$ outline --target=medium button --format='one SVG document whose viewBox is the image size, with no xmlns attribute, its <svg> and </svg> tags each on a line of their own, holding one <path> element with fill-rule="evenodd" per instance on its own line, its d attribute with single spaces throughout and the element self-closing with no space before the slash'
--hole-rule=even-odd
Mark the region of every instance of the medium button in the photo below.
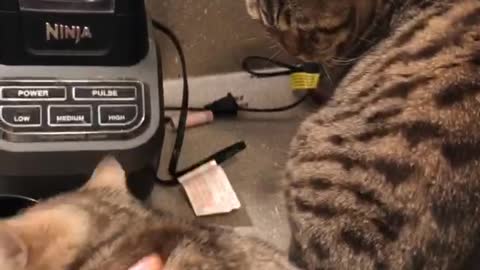
<svg viewBox="0 0 480 270">
<path fill-rule="evenodd" d="M 83 105 L 57 106 L 51 105 L 53 106 L 49 106 L 49 126 L 73 126 L 71 127 L 79 126 L 92 126 L 92 107 L 88 105 L 82 106 Z"/>
<path fill-rule="evenodd" d="M 125 126 L 135 121 L 138 113 L 138 109 L 136 105 L 100 105 L 99 108 L 99 121 L 100 125 L 105 126 Z"/>
<path fill-rule="evenodd" d="M 14 127 L 28 127 L 41 126 L 41 106 L 5 106 L 1 108 L 1 117 L 3 122 L 8 125 Z"/>
<path fill-rule="evenodd" d="M 79 100 L 135 100 L 137 95 L 135 87 L 112 86 L 102 87 L 74 87 L 74 99 Z"/>
<path fill-rule="evenodd" d="M 4 100 L 28 101 L 29 100 L 66 100 L 66 87 L 46 87 L 38 86 L 40 87 L 16 86 L 8 86 L 6 87 L 1 87 L 1 98 Z"/>
</svg>

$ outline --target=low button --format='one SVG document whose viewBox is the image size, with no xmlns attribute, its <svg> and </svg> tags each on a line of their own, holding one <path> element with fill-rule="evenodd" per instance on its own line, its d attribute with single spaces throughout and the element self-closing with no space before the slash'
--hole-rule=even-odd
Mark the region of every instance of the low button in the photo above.
<svg viewBox="0 0 480 270">
<path fill-rule="evenodd" d="M 1 98 L 4 100 L 15 100 L 19 101 L 36 100 L 66 100 L 66 87 L 43 87 L 11 86 L 1 87 Z"/>
<path fill-rule="evenodd" d="M 54 127 L 57 126 L 68 126 L 72 127 L 81 126 L 92 126 L 92 107 L 88 105 L 82 106 L 83 105 L 60 106 L 51 105 L 49 108 L 49 125 Z"/>
<path fill-rule="evenodd" d="M 130 124 L 136 120 L 138 112 L 138 109 L 136 105 L 99 105 L 99 122 L 101 126 L 125 126 Z"/>
<path fill-rule="evenodd" d="M 74 99 L 79 100 L 135 100 L 137 96 L 137 90 L 135 87 L 123 86 L 102 87 L 74 87 Z"/>
<path fill-rule="evenodd" d="M 41 106 L 5 106 L 1 108 L 1 118 L 4 123 L 10 126 L 15 127 L 34 127 L 41 126 Z"/>
</svg>

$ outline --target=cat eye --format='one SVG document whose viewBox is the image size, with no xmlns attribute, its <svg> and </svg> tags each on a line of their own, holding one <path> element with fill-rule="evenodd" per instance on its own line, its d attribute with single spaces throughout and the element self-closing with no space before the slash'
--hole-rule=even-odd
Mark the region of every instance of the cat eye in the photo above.
<svg viewBox="0 0 480 270">
<path fill-rule="evenodd" d="M 354 14 L 354 10 L 350 10 L 346 17 L 341 20 L 333 24 L 324 24 L 320 23 L 315 27 L 316 31 L 321 32 L 321 33 L 330 35 L 332 34 L 336 34 L 343 29 L 347 27 L 352 23 L 354 23 L 354 19 L 353 18 Z"/>
<path fill-rule="evenodd" d="M 325 34 L 335 34 L 339 31 L 345 28 L 349 23 L 348 21 L 344 21 L 346 22 L 333 26 L 321 26 L 321 25 L 316 27 L 316 31 Z"/>
</svg>

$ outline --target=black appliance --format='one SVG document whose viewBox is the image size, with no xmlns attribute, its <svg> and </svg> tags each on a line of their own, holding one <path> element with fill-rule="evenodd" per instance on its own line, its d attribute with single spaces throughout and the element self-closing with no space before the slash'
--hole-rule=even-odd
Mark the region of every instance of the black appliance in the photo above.
<svg viewBox="0 0 480 270">
<path fill-rule="evenodd" d="M 4 189 L 18 184 L 23 188 L 44 186 L 42 179 L 62 178 L 66 183 L 71 175 L 88 175 L 104 155 L 112 153 L 119 159 L 130 174 L 145 168 L 162 146 L 164 131 L 163 126 L 163 96 L 156 45 L 149 37 L 149 25 L 143 0 L 0 0 L 0 135 L 0 193 L 6 193 Z"/>
</svg>

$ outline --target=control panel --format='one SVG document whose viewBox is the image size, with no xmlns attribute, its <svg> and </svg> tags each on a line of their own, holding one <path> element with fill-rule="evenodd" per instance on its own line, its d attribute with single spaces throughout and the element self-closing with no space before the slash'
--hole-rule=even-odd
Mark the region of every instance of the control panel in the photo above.
<svg viewBox="0 0 480 270">
<path fill-rule="evenodd" d="M 97 140 L 112 140 L 133 138 L 141 132 L 144 125 L 148 120 L 146 116 L 150 110 L 145 102 L 148 98 L 148 89 L 143 82 L 132 80 L 105 81 L 55 80 L 2 80 L 0 84 L 0 129 L 10 136 L 3 136 L 6 140 L 35 142 L 58 140 L 59 135 L 64 140 L 86 141 Z"/>
<path fill-rule="evenodd" d="M 155 43 L 150 39 L 148 54 L 137 64 L 126 66 L 94 65 L 90 66 L 76 65 L 7 65 L 0 63 L 0 176 L 89 175 L 102 157 L 108 154 L 113 154 L 119 159 L 127 172 L 139 170 L 148 166 L 161 150 L 165 129 L 162 78 Z"/>
</svg>

